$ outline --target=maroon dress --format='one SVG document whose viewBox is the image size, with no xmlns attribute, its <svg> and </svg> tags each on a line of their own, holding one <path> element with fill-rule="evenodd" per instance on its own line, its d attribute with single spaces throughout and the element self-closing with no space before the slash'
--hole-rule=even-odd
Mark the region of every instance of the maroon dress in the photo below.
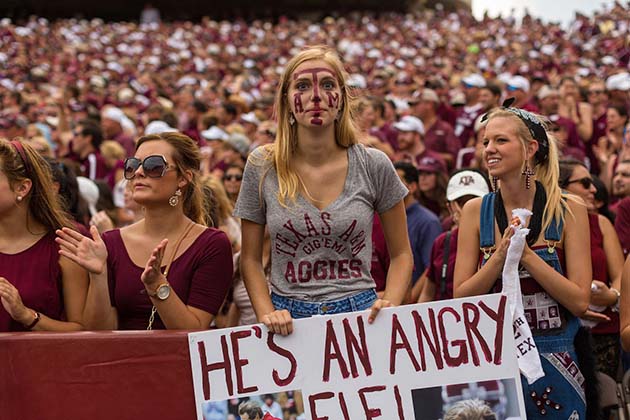
<svg viewBox="0 0 630 420">
<path fill-rule="evenodd" d="M 233 269 L 231 246 L 226 234 L 214 228 L 208 228 L 199 235 L 184 253 L 177 257 L 171 265 L 168 275 L 168 280 L 172 289 L 185 304 L 216 315 L 222 304 L 231 284 Z M 102 234 L 108 251 L 107 263 L 109 288 L 111 305 L 117 309 L 118 317 L 118 330 L 146 330 L 153 305 L 141 280 L 141 275 L 145 268 L 134 264 L 129 255 L 120 234 L 120 230 L 116 229 Z M 164 325 L 157 313 L 152 329 L 165 329 Z"/>
<path fill-rule="evenodd" d="M 61 269 L 59 263 L 58 245 L 54 241 L 55 233 L 48 233 L 29 248 L 15 254 L 5 254 L 0 252 L 0 276 L 5 278 L 16 287 L 25 306 L 53 319 L 64 320 L 64 311 L 61 278 Z M 24 326 L 13 320 L 1 304 L 0 307 L 0 332 L 19 331 L 25 331 Z"/>
<path fill-rule="evenodd" d="M 589 214 L 590 239 L 591 243 L 591 255 L 593 279 L 601 281 L 611 288 L 611 284 L 608 272 L 606 258 L 603 246 L 603 235 L 600 228 L 597 214 Z M 592 330 L 592 335 L 603 334 L 619 334 L 619 313 L 613 312 L 609 306 L 603 313 L 610 318 L 610 322 L 599 322 Z"/>
</svg>

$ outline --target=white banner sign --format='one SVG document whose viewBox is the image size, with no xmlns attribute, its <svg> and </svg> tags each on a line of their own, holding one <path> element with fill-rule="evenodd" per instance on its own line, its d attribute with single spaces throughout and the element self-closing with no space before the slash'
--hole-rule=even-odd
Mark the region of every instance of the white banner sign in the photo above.
<svg viewBox="0 0 630 420">
<path fill-rule="evenodd" d="M 373 324 L 367 324 L 368 311 L 294 320 L 294 333 L 286 337 L 272 334 L 261 324 L 251 326 L 194 333 L 189 334 L 190 355 L 198 420 L 238 418 L 238 408 L 233 406 L 249 398 L 261 406 L 265 419 L 282 418 L 272 412 L 273 394 L 302 395 L 303 409 L 291 411 L 297 419 L 319 420 L 382 419 L 394 420 L 413 419 L 433 420 L 442 418 L 461 401 L 475 399 L 488 406 L 499 418 L 525 418 L 512 326 L 504 295 L 495 294 L 469 298 L 383 309 Z"/>
</svg>

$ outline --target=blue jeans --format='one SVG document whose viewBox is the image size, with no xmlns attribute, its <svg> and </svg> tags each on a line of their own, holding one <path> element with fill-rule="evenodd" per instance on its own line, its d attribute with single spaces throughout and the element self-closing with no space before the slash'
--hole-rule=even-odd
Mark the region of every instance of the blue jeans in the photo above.
<svg viewBox="0 0 630 420">
<path fill-rule="evenodd" d="M 271 295 L 272 302 L 276 310 L 287 309 L 294 319 L 305 318 L 315 315 L 337 314 L 364 310 L 370 308 L 378 297 L 373 289 L 369 289 L 346 298 L 333 301 L 317 302 L 313 302 L 294 299 L 279 295 L 272 292 Z"/>
</svg>

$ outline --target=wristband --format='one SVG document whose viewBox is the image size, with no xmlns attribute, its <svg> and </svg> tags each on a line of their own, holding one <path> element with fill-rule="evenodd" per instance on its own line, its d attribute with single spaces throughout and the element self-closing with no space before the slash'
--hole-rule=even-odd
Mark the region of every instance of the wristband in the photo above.
<svg viewBox="0 0 630 420">
<path fill-rule="evenodd" d="M 27 326 L 24 327 L 28 330 L 32 330 L 40 320 L 41 319 L 41 315 L 39 312 L 35 311 L 35 319 Z"/>
</svg>

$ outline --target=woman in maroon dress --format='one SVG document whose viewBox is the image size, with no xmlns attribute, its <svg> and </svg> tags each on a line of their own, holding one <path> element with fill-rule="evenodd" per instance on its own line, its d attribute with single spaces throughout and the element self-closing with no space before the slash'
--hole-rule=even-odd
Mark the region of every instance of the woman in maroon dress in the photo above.
<svg viewBox="0 0 630 420">
<path fill-rule="evenodd" d="M 619 348 L 619 317 L 618 313 L 621 283 L 621 276 L 624 262 L 623 253 L 618 237 L 611 222 L 605 217 L 597 213 L 594 197 L 596 191 L 591 175 L 582 162 L 575 160 L 569 160 L 560 162 L 559 186 L 565 190 L 582 198 L 587 206 L 590 230 L 591 259 L 593 276 L 590 301 L 591 307 L 596 309 L 608 318 L 597 323 L 586 321 L 588 326 L 592 326 L 593 346 L 598 370 L 616 379 L 620 359 Z"/>
<path fill-rule="evenodd" d="M 137 143 L 135 156 L 125 160 L 125 178 L 129 180 L 134 200 L 145 208 L 145 217 L 134 224 L 107 232 L 101 237 L 95 227 L 91 227 L 92 240 L 65 229 L 58 232 L 61 253 L 85 267 L 90 273 L 90 284 L 85 313 L 86 324 L 95 329 L 207 329 L 219 309 L 230 286 L 232 275 L 232 256 L 230 242 L 223 232 L 203 225 L 203 207 L 198 175 L 200 160 L 199 148 L 192 139 L 179 133 L 171 132 L 141 137 Z"/>
<path fill-rule="evenodd" d="M 53 189 L 50 168 L 45 160 L 28 145 L 15 140 L 10 142 L 0 138 L 0 332 L 36 330 L 67 331 L 83 329 L 82 314 L 86 298 L 88 281 L 87 274 L 82 268 L 58 253 L 54 232 L 64 226 L 72 226 L 72 222 L 62 210 Z"/>
</svg>

